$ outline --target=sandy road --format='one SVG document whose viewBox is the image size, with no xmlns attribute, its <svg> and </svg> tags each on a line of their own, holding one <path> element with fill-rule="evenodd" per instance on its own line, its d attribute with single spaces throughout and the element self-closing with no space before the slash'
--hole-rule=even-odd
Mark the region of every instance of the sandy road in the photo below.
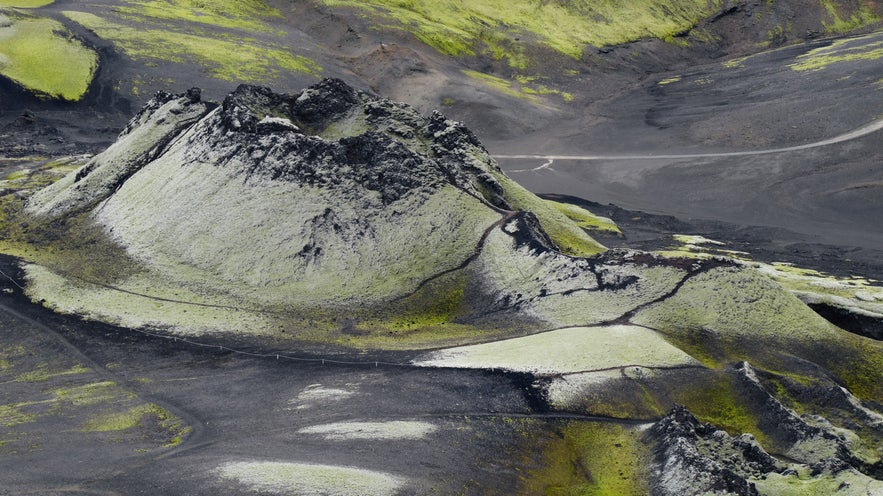
<svg viewBox="0 0 883 496">
<path fill-rule="evenodd" d="M 757 150 L 730 152 L 676 154 L 608 155 L 493 155 L 497 159 L 528 159 L 545 160 L 543 164 L 535 168 L 525 169 L 508 170 L 507 172 L 519 173 L 524 172 L 536 172 L 549 168 L 555 160 L 570 161 L 604 161 L 627 160 L 650 160 L 709 158 L 751 156 L 792 152 L 828 146 L 852 140 L 866 136 L 883 129 L 883 117 L 846 133 L 827 139 L 794 146 Z"/>
</svg>

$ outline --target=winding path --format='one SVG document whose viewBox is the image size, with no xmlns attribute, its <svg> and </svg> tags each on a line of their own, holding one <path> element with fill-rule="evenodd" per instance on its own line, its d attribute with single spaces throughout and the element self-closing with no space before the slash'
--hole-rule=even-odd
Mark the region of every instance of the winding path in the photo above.
<svg viewBox="0 0 883 496">
<path fill-rule="evenodd" d="M 865 125 L 843 134 L 831 138 L 795 146 L 746 151 L 707 153 L 675 154 L 614 155 L 494 155 L 495 159 L 528 159 L 545 160 L 546 162 L 538 167 L 527 169 L 510 170 L 506 172 L 518 173 L 523 172 L 535 172 L 550 168 L 554 160 L 583 161 L 644 160 L 710 158 L 750 156 L 791 152 L 823 147 L 852 140 L 866 136 L 883 129 L 883 118 L 879 118 Z"/>
</svg>

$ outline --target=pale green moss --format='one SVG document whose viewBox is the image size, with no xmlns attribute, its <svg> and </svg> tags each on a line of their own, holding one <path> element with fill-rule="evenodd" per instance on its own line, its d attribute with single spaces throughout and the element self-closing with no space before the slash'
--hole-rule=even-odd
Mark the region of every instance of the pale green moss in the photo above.
<svg viewBox="0 0 883 496">
<path fill-rule="evenodd" d="M 65 370 L 56 371 L 49 368 L 49 364 L 45 363 L 40 363 L 35 370 L 17 376 L 15 380 L 19 382 L 44 382 L 56 377 L 85 374 L 91 372 L 91 369 L 79 364 Z"/>
<path fill-rule="evenodd" d="M 98 54 L 73 37 L 61 24 L 51 19 L 14 16 L 11 25 L 0 28 L 0 73 L 28 89 L 49 97 L 75 101 L 79 100 L 88 90 L 98 65 Z"/>
<path fill-rule="evenodd" d="M 118 12 L 165 20 L 179 20 L 219 27 L 236 29 L 248 32 L 261 31 L 273 31 L 263 20 L 269 18 L 282 18 L 281 14 L 275 9 L 269 6 L 262 0 L 239 0 L 232 2 L 225 0 L 129 0 L 130 7 L 119 7 Z"/>
<path fill-rule="evenodd" d="M 622 235 L 621 231 L 614 221 L 608 218 L 599 216 L 583 208 L 576 205 L 548 200 L 546 201 L 570 219 L 575 222 L 577 226 L 590 231 L 609 234 Z"/>
<path fill-rule="evenodd" d="M 467 368 L 501 369 L 539 374 L 563 374 L 636 365 L 651 367 L 669 367 L 699 364 L 693 358 L 668 343 L 656 333 L 643 327 L 624 326 L 578 327 L 545 332 L 524 337 L 438 351 L 414 363 L 421 366 Z"/>
<path fill-rule="evenodd" d="M 37 416 L 35 414 L 22 411 L 23 408 L 29 405 L 28 403 L 22 403 L 18 404 L 0 405 L 0 426 L 6 427 L 8 428 L 23 424 L 31 423 L 35 421 Z"/>
<path fill-rule="evenodd" d="M 528 246 L 518 246 L 512 236 L 502 229 L 489 235 L 476 265 L 482 279 L 488 287 L 488 294 L 520 298 L 524 297 L 526 301 L 520 308 L 524 313 L 545 322 L 542 327 L 552 328 L 584 326 L 615 320 L 627 312 L 643 304 L 647 304 L 671 292 L 684 276 L 684 271 L 675 266 L 661 263 L 649 266 L 627 263 L 600 264 L 595 269 L 609 280 L 634 281 L 615 291 L 598 291 L 598 282 L 596 273 L 586 269 L 585 265 L 569 256 L 553 252 L 545 252 L 539 256 Z"/>
<path fill-rule="evenodd" d="M 748 265 L 762 273 L 771 277 L 791 292 L 800 295 L 815 294 L 820 299 L 843 300 L 844 305 L 883 315 L 883 287 L 879 281 L 853 277 L 846 278 L 833 276 L 825 273 L 793 266 L 785 263 L 775 263 L 769 264 L 757 262 L 752 262 Z"/>
<path fill-rule="evenodd" d="M 27 265 L 29 297 L 46 301 L 53 309 L 132 327 L 162 327 L 189 334 L 228 331 L 276 336 L 291 330 L 291 337 L 357 346 L 426 347 L 438 342 L 459 343 L 479 333 L 475 326 L 452 323 L 464 294 L 465 279 L 445 287 L 422 283 L 458 266 L 473 255 L 485 230 L 501 215 L 456 187 L 445 187 L 411 207 L 401 205 L 370 220 L 373 234 L 354 249 L 349 233 L 321 232 L 323 256 L 314 263 L 296 255 L 315 233 L 308 226 L 330 206 L 341 202 L 321 189 L 276 182 L 243 189 L 236 173 L 195 163 L 183 168 L 186 147 L 176 147 L 126 181 L 94 219 L 114 227 L 117 243 L 86 219 L 83 229 L 94 229 L 93 243 L 71 243 L 79 238 L 76 229 L 68 231 L 61 247 L 49 242 L 45 248 L 64 249 L 64 256 L 39 258 L 40 264 Z M 57 215 L 101 199 L 105 188 L 135 150 L 127 142 L 134 140 L 136 145 L 153 142 L 150 126 L 142 125 L 93 161 L 94 172 L 76 184 L 72 175 L 30 198 L 29 211 Z M 385 315 L 354 315 L 358 324 L 349 330 L 335 306 L 373 305 L 403 297 Z M 364 210 L 344 206 L 334 211 L 343 224 L 360 225 L 365 222 Z M 241 212 L 222 223 L 201 220 L 189 213 L 195 204 L 201 213 Z M 148 218 L 136 212 L 147 207 L 158 213 Z M 297 204 L 280 200 L 297 195 L 302 201 Z M 133 258 L 153 263 L 147 268 L 133 262 Z M 116 267 L 113 273 L 89 268 Z M 244 244 L 265 249 L 240 250 Z M 215 233 L 207 236 L 204 227 L 211 225 Z M 79 251 L 84 255 L 82 267 L 77 263 Z M 409 295 L 421 286 L 421 296 Z M 97 187 L 81 188 L 91 180 Z M 107 261 L 94 264 L 97 255 Z"/>
<path fill-rule="evenodd" d="M 161 326 L 173 326 L 176 331 L 183 334 L 203 334 L 212 333 L 232 326 L 250 334 L 266 334 L 271 332 L 271 317 L 260 314 L 260 308 L 255 308 L 251 311 L 224 305 L 231 302 L 221 294 L 194 291 L 184 286 L 173 286 L 167 281 L 149 273 L 139 273 L 118 282 L 119 286 L 109 287 L 63 276 L 44 266 L 31 264 L 25 266 L 28 282 L 27 293 L 33 299 L 46 300 L 49 307 L 60 313 L 72 314 L 134 328 Z"/>
<path fill-rule="evenodd" d="M 190 433 L 191 428 L 183 425 L 181 419 L 155 404 L 142 404 L 125 411 L 105 414 L 94 417 L 88 420 L 82 428 L 82 432 L 113 432 L 124 431 L 137 428 L 148 428 L 153 425 L 165 432 L 168 438 L 164 447 L 173 447 L 180 444 L 186 435 Z"/>
<path fill-rule="evenodd" d="M 641 430 L 612 423 L 568 422 L 562 428 L 558 437 L 545 446 L 542 453 L 543 467 L 526 475 L 524 479 L 521 494 L 539 494 L 567 496 L 638 496 L 648 494 L 647 476 L 646 469 L 650 462 L 650 450 L 641 440 Z"/>
<path fill-rule="evenodd" d="M 770 277 L 807 304 L 825 304 L 873 318 L 883 318 L 883 287 L 880 282 L 859 277 L 837 277 L 817 271 L 801 268 L 782 262 L 764 263 L 752 261 L 749 253 L 725 249 L 726 244 L 695 235 L 683 235 L 677 234 L 672 237 L 680 245 L 671 249 L 656 253 L 664 256 L 706 259 L 716 256 L 729 257 Z"/>
<path fill-rule="evenodd" d="M 517 329 L 498 325 L 494 326 L 481 326 L 453 323 L 423 323 L 419 321 L 404 321 L 404 323 L 393 321 L 392 323 L 368 324 L 359 327 L 357 332 L 350 335 L 341 335 L 332 339 L 333 343 L 352 348 L 361 349 L 410 350 L 432 349 L 442 346 L 457 346 L 484 340 L 502 339 L 512 335 Z M 319 341 L 327 341 L 327 337 Z"/>
<path fill-rule="evenodd" d="M 294 495 L 329 494 L 340 496 L 355 496 L 369 494 L 379 496 L 398 494 L 406 483 L 406 479 L 385 473 L 349 467 L 299 463 L 251 461 L 225 463 L 216 470 L 217 475 L 223 479 L 238 482 L 254 492 Z"/>
<path fill-rule="evenodd" d="M 66 11 L 64 15 L 116 44 L 129 56 L 137 60 L 147 61 L 156 60 L 179 63 L 195 62 L 207 68 L 212 77 L 229 81 L 271 82 L 286 73 L 319 74 L 322 70 L 320 66 L 308 58 L 292 53 L 289 49 L 270 43 L 248 38 L 228 39 L 208 34 L 196 34 L 168 29 L 138 28 L 121 23 L 116 23 L 89 13 Z"/>
<path fill-rule="evenodd" d="M 814 49 L 798 57 L 796 61 L 788 66 L 793 70 L 802 71 L 819 70 L 835 63 L 863 60 L 877 60 L 883 57 L 883 41 L 879 40 L 879 35 L 870 35 L 860 38 L 850 38 L 834 41 L 830 45 Z"/>
<path fill-rule="evenodd" d="M 752 363 L 770 370 L 783 370 L 776 353 L 787 353 L 813 361 L 826 368 L 844 381 L 849 390 L 861 398 L 879 398 L 883 391 L 883 384 L 879 380 L 879 372 L 883 366 L 883 344 L 851 334 L 835 327 L 773 281 L 752 271 L 737 267 L 724 267 L 710 270 L 690 279 L 672 297 L 640 311 L 631 321 L 662 331 L 675 344 L 698 358 L 703 358 L 703 354 L 721 362 L 735 361 L 751 357 Z"/>
<path fill-rule="evenodd" d="M 524 66 L 523 55 L 511 48 L 516 38 L 531 40 L 569 57 L 580 58 L 586 46 L 616 45 L 645 38 L 674 39 L 675 34 L 688 31 L 702 19 L 716 11 L 719 6 L 719 1 L 693 0 L 678 2 L 663 0 L 642 0 L 628 3 L 581 0 L 569 2 L 549 2 L 482 0 L 465 3 L 452 1 L 413 0 L 405 2 L 394 0 L 355 1 L 351 0 L 321 0 L 326 5 L 361 9 L 381 23 L 390 22 L 386 27 L 406 30 L 428 45 L 445 54 L 459 56 L 485 52 L 497 59 L 509 59 L 512 66 Z"/>
<path fill-rule="evenodd" d="M 543 229 L 557 246 L 561 252 L 573 256 L 583 257 L 597 254 L 606 250 L 604 246 L 593 239 L 574 222 L 548 202 L 531 193 L 507 176 L 497 173 L 495 177 L 503 187 L 505 200 L 516 210 L 530 211 L 536 215 Z"/>
<path fill-rule="evenodd" d="M 436 431 L 437 427 L 429 422 L 413 421 L 363 422 L 348 421 L 329 424 L 317 425 L 300 429 L 296 432 L 302 434 L 317 435 L 327 440 L 417 440 L 422 439 Z"/>
<path fill-rule="evenodd" d="M 808 469 L 803 467 L 794 474 L 784 475 L 776 473 L 767 474 L 763 479 L 751 479 L 762 496 L 827 496 L 835 494 L 842 496 L 865 496 L 875 494 L 883 494 L 883 482 L 875 480 L 852 469 L 845 470 L 835 475 L 826 472 L 815 476 L 811 476 Z"/>
<path fill-rule="evenodd" d="M 37 8 L 49 5 L 55 2 L 53 0 L 0 0 L 0 7 L 27 8 Z"/>
</svg>

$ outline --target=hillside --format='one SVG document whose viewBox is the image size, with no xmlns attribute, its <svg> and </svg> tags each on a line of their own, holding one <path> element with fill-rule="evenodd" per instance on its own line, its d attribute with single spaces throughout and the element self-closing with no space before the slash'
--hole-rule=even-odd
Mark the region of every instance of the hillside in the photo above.
<svg viewBox="0 0 883 496">
<path fill-rule="evenodd" d="M 425 115 L 438 108 L 452 118 L 468 123 L 495 156 L 532 155 L 701 154 L 760 150 L 831 139 L 878 119 L 879 34 L 846 42 L 836 36 L 873 33 L 880 25 L 880 8 L 876 3 L 820 0 L 663 2 L 654 0 L 628 3 L 628 8 L 589 2 L 509 2 L 504 10 L 492 1 L 473 2 L 461 13 L 453 2 L 237 2 L 235 8 L 223 2 L 105 0 L 89 3 L 61 0 L 1 3 L 4 68 L 0 70 L 0 146 L 7 157 L 96 153 L 111 144 L 130 116 L 158 90 L 177 94 L 198 85 L 209 99 L 221 100 L 238 83 L 263 84 L 291 92 L 326 77 L 340 77 L 356 87 L 411 104 Z M 815 151 L 744 159 L 704 158 L 631 163 L 601 162 L 584 173 L 585 163 L 557 162 L 556 174 L 519 173 L 516 178 L 533 192 L 568 194 L 629 208 L 746 224 L 790 229 L 842 248 L 881 246 L 872 220 L 878 217 L 872 197 L 877 178 L 865 170 L 876 158 L 876 150 L 829 147 Z M 499 164 L 509 172 L 533 169 L 545 163 L 504 159 Z M 821 172 L 804 176 L 799 162 Z M 686 167 L 692 171 L 686 180 L 675 170 Z M 771 169 L 777 176 L 768 180 L 763 173 Z M 757 208 L 744 208 L 747 196 Z M 797 198 L 794 206 L 778 199 Z"/>
<path fill-rule="evenodd" d="M 0 0 L 0 493 L 21 494 L 506 495 L 883 495 L 883 244 L 879 134 L 883 128 L 883 7 L 879 2 L 844 0 L 429 1 L 269 0 Z"/>
<path fill-rule="evenodd" d="M 628 478 L 661 494 L 678 494 L 685 488 L 741 487 L 736 494 L 776 494 L 796 484 L 818 487 L 844 483 L 877 488 L 882 431 L 879 416 L 883 344 L 836 328 L 767 276 L 725 257 L 701 259 L 628 250 L 605 250 L 570 218 L 592 214 L 576 207 L 563 209 L 524 190 L 502 172 L 471 131 L 437 113 L 425 118 L 412 108 L 352 89 L 340 80 L 325 80 L 296 94 L 279 94 L 263 87 L 241 86 L 218 104 L 203 101 L 196 88 L 180 95 L 157 94 L 131 122 L 114 145 L 57 181 L 29 196 L 8 231 L 6 249 L 23 255 L 27 296 L 49 308 L 146 332 L 253 347 L 307 347 L 317 354 L 387 353 L 391 350 L 435 350 L 411 355 L 415 367 L 503 370 L 532 377 L 529 388 L 550 411 L 637 421 L 660 420 L 673 405 L 684 405 L 711 426 L 676 410 L 639 441 L 636 430 L 627 434 L 633 444 L 657 449 L 654 460 L 623 459 L 634 467 Z M 729 457 L 739 446 L 753 446 L 742 462 Z M 666 467 L 660 474 L 640 475 L 646 463 Z M 719 429 L 755 437 L 731 439 Z"/>
<path fill-rule="evenodd" d="M 286 319 L 318 321 L 325 332 L 337 331 L 337 312 L 346 311 L 377 326 L 376 335 L 390 326 L 410 328 L 409 320 L 442 326 L 481 318 L 486 309 L 462 303 L 488 293 L 470 276 L 492 232 L 515 218 L 538 230 L 537 242 L 571 255 L 588 256 L 604 249 L 556 209 L 506 178 L 470 131 L 436 113 L 426 119 L 410 108 L 357 91 L 338 80 L 326 80 L 296 95 L 283 95 L 260 87 L 242 86 L 219 105 L 203 103 L 197 90 L 178 96 L 158 94 L 130 124 L 115 144 L 78 170 L 29 198 L 26 211 L 39 227 L 58 222 L 70 227 L 53 246 L 77 246 L 76 238 L 95 225 L 110 236 L 102 242 L 113 255 L 98 267 L 130 267 L 77 274 L 62 287 L 52 284 L 49 275 L 34 282 L 35 293 L 58 290 L 77 299 L 55 299 L 62 309 L 103 316 L 128 325 L 189 323 L 184 327 L 202 328 L 192 315 L 176 314 L 195 298 L 213 307 L 235 308 L 266 322 L 250 331 L 262 335 L 295 325 Z M 158 299 L 170 299 L 183 288 L 193 293 L 179 305 L 169 305 L 167 318 L 153 309 L 142 316 L 143 299 L 128 299 L 118 291 L 105 295 L 115 301 L 92 300 L 70 286 L 76 279 L 87 285 L 101 284 Z M 69 271 L 63 258 L 57 274 Z"/>
</svg>

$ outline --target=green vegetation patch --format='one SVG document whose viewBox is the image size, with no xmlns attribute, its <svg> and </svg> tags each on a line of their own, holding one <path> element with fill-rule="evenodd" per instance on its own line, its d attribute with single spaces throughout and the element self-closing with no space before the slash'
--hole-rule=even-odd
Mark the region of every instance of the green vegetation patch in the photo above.
<svg viewBox="0 0 883 496">
<path fill-rule="evenodd" d="M 579 227 L 589 231 L 622 236 L 622 233 L 618 226 L 610 219 L 599 216 L 581 207 L 572 204 L 546 200 L 549 203 L 560 212 L 576 223 Z"/>
<path fill-rule="evenodd" d="M 760 426 L 760 419 L 748 402 L 742 400 L 736 389 L 733 376 L 722 372 L 718 372 L 711 376 L 703 378 L 695 383 L 686 385 L 675 390 L 671 395 L 674 404 L 685 405 L 699 420 L 712 424 L 718 428 L 726 431 L 732 436 L 738 436 L 744 433 L 750 433 L 757 439 L 759 443 L 769 449 L 772 441 Z"/>
<path fill-rule="evenodd" d="M 163 61 L 176 63 L 195 62 L 206 68 L 213 77 L 228 81 L 270 82 L 287 72 L 317 75 L 322 71 L 321 67 L 310 59 L 293 53 L 288 49 L 278 45 L 249 38 L 226 37 L 200 33 L 195 30 L 187 32 L 158 28 L 139 28 L 115 22 L 85 12 L 65 11 L 65 15 L 72 20 L 93 31 L 103 38 L 113 41 L 121 50 L 134 59 L 144 61 Z"/>
<path fill-rule="evenodd" d="M 407 480 L 390 474 L 351 467 L 313 464 L 262 461 L 242 461 L 223 464 L 215 472 L 220 478 L 237 482 L 255 492 L 281 494 L 325 494 L 341 496 L 352 496 L 369 494 L 380 496 L 398 494 Z"/>
<path fill-rule="evenodd" d="M 523 93 L 513 86 L 512 82 L 502 78 L 473 70 L 463 69 L 462 73 L 467 76 L 482 82 L 491 88 L 497 91 L 516 98 L 524 98 L 532 101 L 536 101 L 536 99 L 529 95 Z"/>
<path fill-rule="evenodd" d="M 631 2 L 600 2 L 589 0 L 538 2 L 530 0 L 481 0 L 466 2 L 450 0 L 372 0 L 366 1 L 344 0 L 320 0 L 327 6 L 357 8 L 380 22 L 390 22 L 384 27 L 404 30 L 411 33 L 424 43 L 447 55 L 458 56 L 486 53 L 497 59 L 507 58 L 512 66 L 524 65 L 518 52 L 512 52 L 512 41 L 519 39 L 534 39 L 538 43 L 567 56 L 579 59 L 587 45 L 599 47 L 620 44 L 646 38 L 673 40 L 677 35 L 688 31 L 701 20 L 717 11 L 721 1 L 691 0 L 677 2 L 669 0 L 639 0 Z"/>
<path fill-rule="evenodd" d="M 58 377 L 83 374 L 91 372 L 92 370 L 82 365 L 78 364 L 68 369 L 62 370 L 52 370 L 47 363 L 43 362 L 37 366 L 35 370 L 18 375 L 15 380 L 19 382 L 45 382 L 53 378 Z"/>
<path fill-rule="evenodd" d="M 760 494 L 764 495 L 787 496 L 828 496 L 834 494 L 844 496 L 863 496 L 883 493 L 883 482 L 871 478 L 852 469 L 845 470 L 833 475 L 828 471 L 814 475 L 808 467 L 802 466 L 795 466 L 796 470 L 790 471 L 786 474 L 771 473 L 760 479 L 750 479 L 755 484 Z"/>
<path fill-rule="evenodd" d="M 0 22 L 0 74 L 16 82 L 25 88 L 43 96 L 73 101 L 79 100 L 87 91 L 98 66 L 98 54 L 75 38 L 59 22 L 49 19 L 13 15 L 11 24 L 4 26 Z"/>
<path fill-rule="evenodd" d="M 111 381 L 103 381 L 70 387 L 63 387 L 57 388 L 51 391 L 55 399 L 60 402 L 64 402 L 76 406 L 83 406 L 94 405 L 102 403 L 111 403 L 124 400 L 130 400 L 135 398 L 135 394 L 125 391 L 118 383 Z"/>
<path fill-rule="evenodd" d="M 268 32 L 273 30 L 263 20 L 267 18 L 278 18 L 282 17 L 280 13 L 266 4 L 263 0 L 239 0 L 232 2 L 224 0 L 128 0 L 129 7 L 118 7 L 118 12 L 165 20 L 180 20 L 213 26 L 252 32 Z"/>
<path fill-rule="evenodd" d="M 23 424 L 35 422 L 36 418 L 36 414 L 30 413 L 23 411 L 24 407 L 28 406 L 27 402 L 22 404 L 18 404 L 0 405 L 0 426 L 8 428 Z"/>
<path fill-rule="evenodd" d="M 535 103 L 539 103 L 539 95 L 556 95 L 562 98 L 566 102 L 571 102 L 574 98 L 571 93 L 561 91 L 542 84 L 533 84 L 537 77 L 515 76 L 515 80 L 511 81 L 503 78 L 483 73 L 475 70 L 464 69 L 460 71 L 465 75 L 482 82 L 487 86 L 499 92 L 516 98 L 528 100 Z"/>
<path fill-rule="evenodd" d="M 854 30 L 881 21 L 880 17 L 872 8 L 869 4 L 873 4 L 873 2 L 862 2 L 860 8 L 847 17 L 841 11 L 837 4 L 842 2 L 836 2 L 832 0 L 820 0 L 821 4 L 824 8 L 828 16 L 828 20 L 822 22 L 828 33 L 842 33 Z"/>
<path fill-rule="evenodd" d="M 812 50 L 798 57 L 796 62 L 789 65 L 792 70 L 803 71 L 819 70 L 835 63 L 866 60 L 877 60 L 883 57 L 883 40 L 876 40 L 879 36 L 865 37 L 858 40 L 854 39 L 845 39 L 836 41 L 827 46 Z M 867 40 L 861 44 L 859 40 Z"/>
<path fill-rule="evenodd" d="M 586 257 L 603 252 L 607 249 L 591 237 L 573 221 L 558 209 L 545 200 L 541 199 L 529 192 L 520 185 L 503 174 L 495 174 L 495 178 L 499 181 L 504 191 L 504 197 L 511 207 L 516 210 L 530 211 L 536 215 L 543 229 L 549 236 L 561 252 L 571 256 Z"/>
<path fill-rule="evenodd" d="M 0 7 L 27 8 L 37 8 L 52 4 L 55 0 L 0 0 Z"/>
<path fill-rule="evenodd" d="M 695 360 L 677 348 L 669 344 L 655 332 L 641 327 L 620 325 L 600 327 L 578 327 L 555 330 L 512 339 L 438 351 L 416 364 L 424 366 L 467 368 L 489 368 L 545 374 L 563 374 L 636 365 L 651 367 L 668 367 L 698 364 Z"/>
<path fill-rule="evenodd" d="M 863 399 L 879 399 L 883 394 L 883 384 L 880 380 L 880 372 L 883 368 L 883 344 L 839 329 L 825 320 L 775 282 L 753 271 L 737 267 L 722 267 L 705 272 L 688 280 L 672 297 L 644 309 L 631 320 L 635 323 L 650 326 L 666 335 L 671 342 L 707 364 L 728 363 L 749 359 L 753 365 L 773 371 L 787 370 L 785 356 L 796 356 L 820 365 L 842 380 L 852 393 Z"/>
<path fill-rule="evenodd" d="M 550 404 L 556 410 L 575 411 L 591 415 L 622 419 L 657 419 L 663 417 L 671 406 L 660 403 L 661 397 L 647 386 L 663 381 L 668 382 L 668 378 L 663 379 L 668 372 L 642 367 L 623 367 L 623 368 L 576 374 L 569 374 L 552 380 L 545 391 Z"/>
<path fill-rule="evenodd" d="M 173 447 L 179 445 L 186 436 L 191 432 L 191 428 L 183 425 L 182 420 L 165 409 L 155 404 L 142 404 L 121 412 L 109 413 L 96 416 L 88 420 L 82 429 L 83 432 L 114 432 L 140 428 L 146 429 L 157 428 L 165 432 L 168 437 L 165 447 Z"/>
<path fill-rule="evenodd" d="M 662 86 L 663 86 L 679 82 L 682 80 L 682 76 L 673 76 L 671 77 L 665 78 L 657 82 L 657 85 Z"/>
<path fill-rule="evenodd" d="M 548 444 L 543 451 L 543 467 L 528 474 L 524 479 L 521 494 L 541 494 L 561 496 L 635 496 L 649 494 L 644 469 L 650 465 L 650 449 L 640 440 L 642 433 L 639 429 L 614 423 L 598 423 L 574 421 L 565 423 L 560 430 L 559 437 Z"/>
</svg>

